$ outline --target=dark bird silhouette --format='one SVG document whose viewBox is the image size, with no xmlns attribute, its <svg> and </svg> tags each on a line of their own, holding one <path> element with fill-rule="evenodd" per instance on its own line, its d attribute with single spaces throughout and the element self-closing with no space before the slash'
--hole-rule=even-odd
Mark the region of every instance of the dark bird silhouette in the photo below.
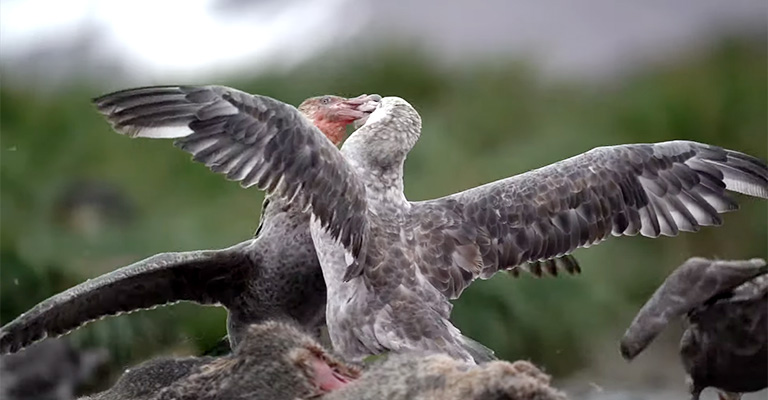
<svg viewBox="0 0 768 400">
<path fill-rule="evenodd" d="M 263 204 L 260 224 L 253 238 L 225 249 L 167 253 L 162 253 L 87 281 L 40 303 L 0 329 L 0 353 L 14 352 L 38 340 L 63 334 L 88 322 L 108 316 L 183 301 L 191 301 L 203 304 L 221 304 L 228 309 L 228 337 L 234 346 L 248 324 L 274 318 L 290 318 L 311 329 L 317 329 L 324 324 L 326 287 L 309 232 L 309 213 L 283 198 L 268 195 Z M 93 100 L 118 132 L 134 137 L 175 137 L 193 129 L 223 129 L 235 138 L 257 133 L 244 117 L 221 103 L 221 95 L 232 92 L 238 98 L 250 95 L 223 87 L 188 88 L 184 87 L 155 87 L 119 91 Z M 347 125 L 367 117 L 380 97 L 363 95 L 352 99 L 333 96 L 323 96 L 307 99 L 297 108 L 271 100 L 296 112 L 294 120 L 284 121 L 275 141 L 259 143 L 271 147 L 290 139 L 291 126 L 311 125 L 333 147 L 343 139 Z M 204 153 L 211 157 L 225 154 L 243 164 L 252 165 L 253 151 L 215 146 Z M 264 114 L 265 121 L 274 123 L 275 115 Z M 206 164 L 215 169 L 225 167 L 212 161 Z M 186 146 L 181 139 L 175 143 L 182 148 Z M 300 156 L 299 152 L 283 161 Z"/>
<path fill-rule="evenodd" d="M 684 316 L 685 329 L 680 345 L 680 353 L 684 367 L 688 375 L 690 389 L 693 399 L 697 400 L 704 388 L 713 387 L 723 391 L 721 398 L 739 399 L 741 393 L 761 390 L 768 386 L 768 267 L 763 259 L 739 261 L 710 260 L 702 258 L 691 258 L 676 269 L 655 292 L 638 313 L 621 340 L 620 349 L 625 359 L 631 360 L 644 350 L 671 320 Z"/>
</svg>

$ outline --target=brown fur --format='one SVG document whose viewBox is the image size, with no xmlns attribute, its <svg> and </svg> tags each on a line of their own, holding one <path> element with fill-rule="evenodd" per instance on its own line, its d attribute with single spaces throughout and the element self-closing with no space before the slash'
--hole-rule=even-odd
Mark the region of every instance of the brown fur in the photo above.
<svg viewBox="0 0 768 400">
<path fill-rule="evenodd" d="M 565 400 L 565 395 L 550 387 L 550 378 L 527 361 L 508 362 L 496 361 L 477 366 L 456 360 L 444 354 L 407 353 L 389 355 L 386 359 L 372 363 L 363 373 L 355 366 L 344 363 L 327 351 L 311 337 L 292 324 L 280 322 L 268 322 L 249 326 L 244 339 L 232 355 L 216 358 L 196 358 L 151 361 L 126 373 L 113 388 L 92 398 L 94 400 L 280 400 L 284 399 L 363 400 L 385 399 L 396 400 L 465 400 Z M 313 366 L 319 359 L 337 373 L 351 381 L 339 389 L 331 391 L 320 388 Z"/>
<path fill-rule="evenodd" d="M 406 354 L 390 355 L 387 359 L 370 367 L 360 379 L 341 389 L 324 396 L 323 400 L 372 400 L 376 399 L 403 400 L 409 399 L 424 400 L 565 400 L 565 395 L 550 386 L 550 378 L 528 361 L 518 361 L 511 363 L 504 361 L 495 361 L 475 366 L 452 358 L 443 354 L 430 354 L 408 353 Z"/>
</svg>

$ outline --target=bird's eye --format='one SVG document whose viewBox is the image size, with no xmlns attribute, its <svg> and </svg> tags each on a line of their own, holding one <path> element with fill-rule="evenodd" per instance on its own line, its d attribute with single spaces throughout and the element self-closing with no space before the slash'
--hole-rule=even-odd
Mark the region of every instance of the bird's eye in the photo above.
<svg viewBox="0 0 768 400">
<path fill-rule="evenodd" d="M 328 96 L 324 96 L 321 100 L 321 104 L 326 105 L 330 104 L 332 100 L 332 98 Z"/>
</svg>

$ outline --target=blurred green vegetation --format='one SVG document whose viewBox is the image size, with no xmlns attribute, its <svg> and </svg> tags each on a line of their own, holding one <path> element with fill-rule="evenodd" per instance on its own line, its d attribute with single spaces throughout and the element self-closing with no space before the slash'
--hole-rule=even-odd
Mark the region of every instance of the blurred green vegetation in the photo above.
<svg viewBox="0 0 768 400">
<path fill-rule="evenodd" d="M 418 49 L 374 49 L 356 54 L 353 59 L 330 56 L 298 71 L 219 83 L 297 104 L 306 97 L 327 93 L 351 96 L 366 92 L 400 96 L 410 101 L 424 116 L 423 136 L 406 163 L 406 194 L 413 200 L 437 197 L 554 162 L 602 145 L 687 139 L 710 143 L 767 158 L 766 43 L 726 41 L 714 50 L 606 83 L 542 82 L 530 66 L 517 62 L 476 63 L 458 70 L 435 69 Z M 0 90 L 2 146 L 0 150 L 2 276 L 0 322 L 5 323 L 52 293 L 157 252 L 223 247 L 249 237 L 257 225 L 262 192 L 242 189 L 190 160 L 188 155 L 164 141 L 132 140 L 114 133 L 89 104 L 89 98 L 117 88 L 79 81 L 63 92 L 50 95 L 6 86 Z M 653 241 L 642 237 L 613 239 L 597 247 L 575 252 L 584 269 L 582 276 L 538 279 L 527 276 L 517 279 L 503 275 L 472 285 L 456 304 L 453 319 L 464 332 L 495 350 L 501 358 L 530 358 L 558 376 L 582 367 L 593 342 L 600 340 L 618 341 L 606 333 L 629 322 L 633 313 L 670 270 L 692 255 L 725 258 L 766 257 L 768 214 L 765 203 L 741 197 L 742 211 L 725 216 L 725 226 Z M 126 365 L 158 352 L 201 353 L 225 333 L 225 313 L 221 309 L 182 304 L 96 322 L 72 334 L 80 343 L 106 345 L 114 352 L 116 365 Z M 62 207 L 61 192 L 85 179 L 109 185 L 135 209 L 127 220 Z"/>
</svg>

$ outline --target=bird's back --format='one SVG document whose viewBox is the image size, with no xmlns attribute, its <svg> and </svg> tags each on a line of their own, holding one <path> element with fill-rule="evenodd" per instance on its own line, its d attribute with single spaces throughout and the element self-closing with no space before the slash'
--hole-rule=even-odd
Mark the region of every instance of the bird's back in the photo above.
<svg viewBox="0 0 768 400">
<path fill-rule="evenodd" d="M 253 251 L 263 267 L 258 272 L 258 276 L 251 277 L 247 291 L 235 300 L 236 304 L 230 310 L 230 326 L 238 330 L 252 323 L 262 322 L 263 318 L 274 318 L 288 315 L 308 330 L 323 324 L 326 299 L 326 289 L 319 263 L 309 232 L 309 215 L 287 201 L 273 196 L 265 204 L 259 229 Z"/>
</svg>

